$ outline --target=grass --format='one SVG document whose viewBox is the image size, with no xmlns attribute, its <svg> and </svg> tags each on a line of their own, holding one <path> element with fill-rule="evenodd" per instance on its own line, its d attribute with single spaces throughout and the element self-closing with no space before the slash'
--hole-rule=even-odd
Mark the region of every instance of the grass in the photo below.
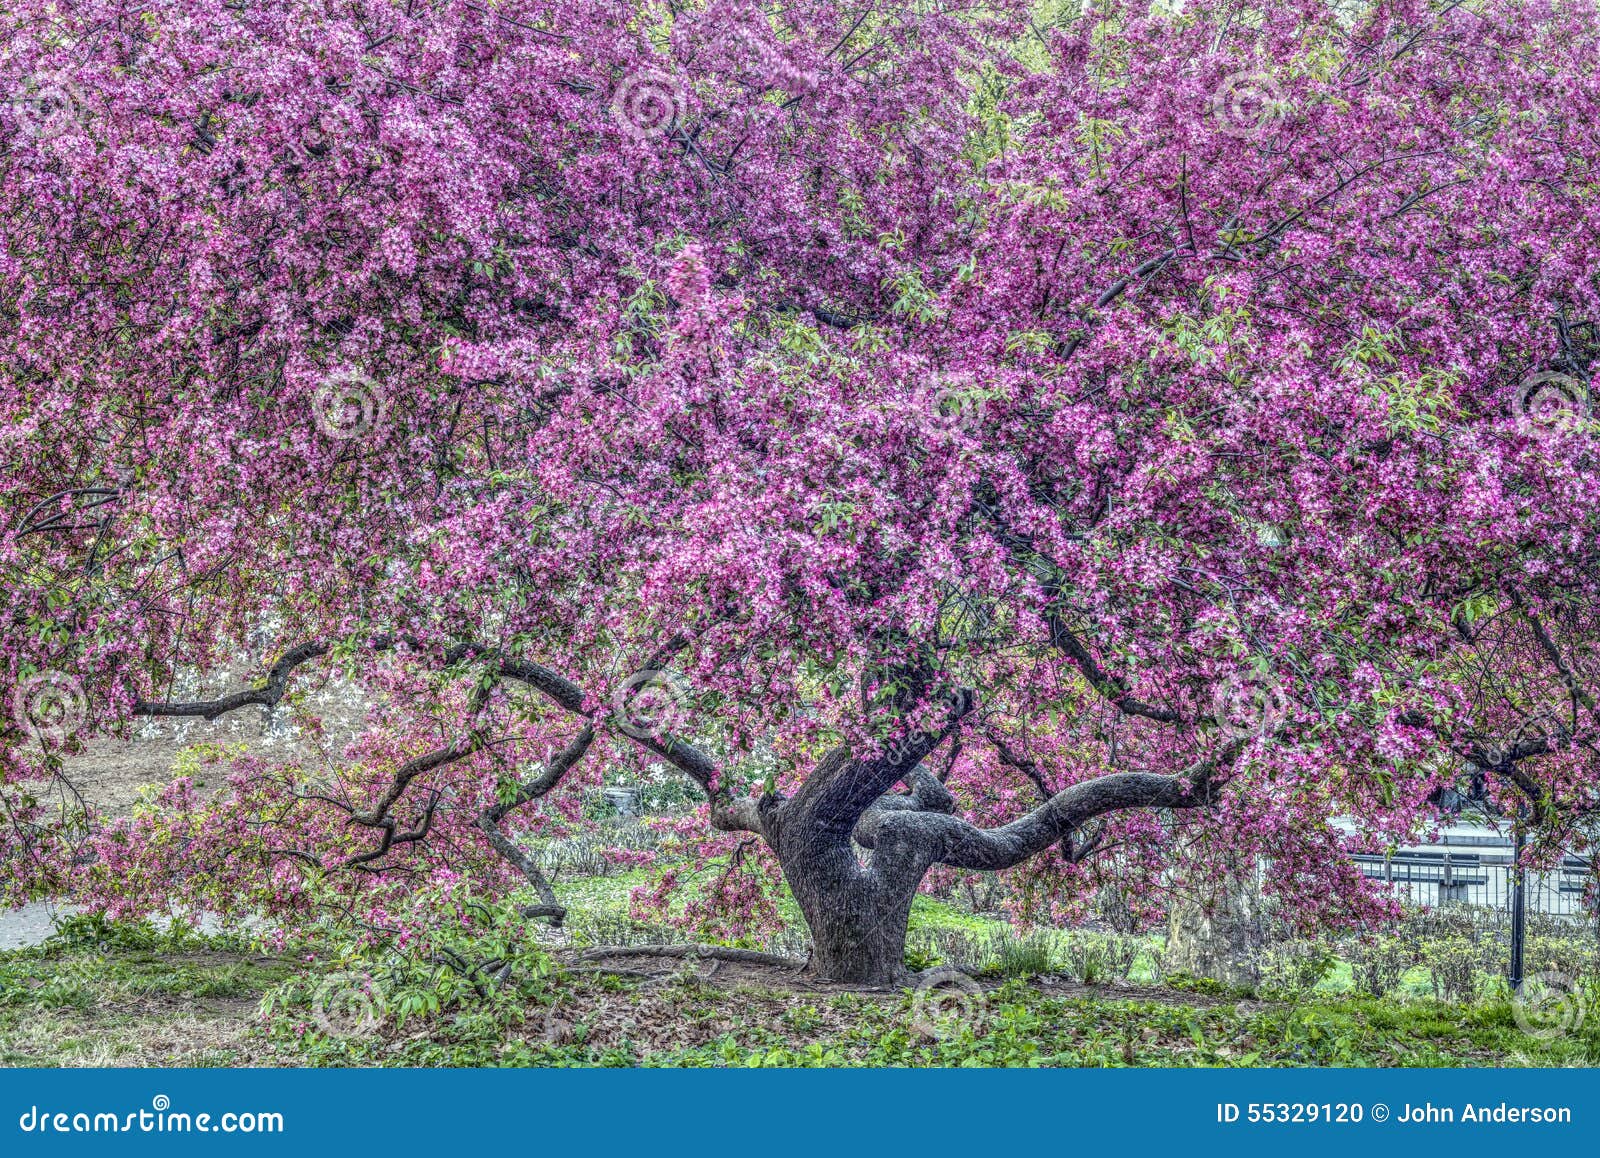
<svg viewBox="0 0 1600 1158">
<path fill-rule="evenodd" d="M 349 1064 L 693 1067 L 716 1066 L 1377 1066 L 1600 1065 L 1600 1033 L 1594 1026 L 1544 1041 L 1520 1031 L 1507 1004 L 1469 1006 L 1347 998 L 1292 1004 L 1203 1000 L 1171 991 L 1054 994 L 1040 985 L 1016 978 L 972 994 L 931 1015 L 914 994 L 794 993 L 757 986 L 718 987 L 687 973 L 653 984 L 625 978 L 557 977 L 539 998 L 517 1009 L 477 1011 L 406 1031 L 381 1031 L 355 1042 L 329 1042 L 316 1033 L 276 1038 L 287 1062 L 296 1057 Z"/>
<path fill-rule="evenodd" d="M 657 926 L 629 929 L 630 894 L 636 887 L 652 883 L 653 870 L 642 868 L 603 877 L 576 877 L 559 883 L 560 895 L 570 911 L 570 928 L 582 943 L 631 943 L 635 941 L 684 941 L 688 935 L 664 930 Z M 909 923 L 913 944 L 918 933 L 955 932 L 979 943 L 998 946 L 1013 934 L 1007 922 L 992 916 L 974 914 L 931 896 L 919 895 L 914 898 Z M 779 916 L 787 930 L 803 932 L 805 925 L 800 909 L 785 886 L 776 900 Z M 769 947 L 783 952 L 792 946 L 777 944 Z"/>
<path fill-rule="evenodd" d="M 628 911 L 630 894 L 634 888 L 648 884 L 652 877 L 651 869 L 639 868 L 604 877 L 575 877 L 560 882 L 558 888 L 564 904 L 575 913 L 584 912 L 624 912 Z"/>
<path fill-rule="evenodd" d="M 1431 997 L 1433 993 L 1428 969 L 1423 966 L 1412 966 L 1403 973 L 1396 994 L 1406 998 L 1422 998 Z M 1349 963 L 1341 960 L 1336 963 L 1328 976 L 1317 987 L 1318 992 L 1324 994 L 1349 994 L 1355 991 L 1353 971 Z"/>
<path fill-rule="evenodd" d="M 144 923 L 114 926 L 79 919 L 45 946 L 0 954 L 0 1066 L 128 1066 L 167 1065 L 220 1066 L 242 1064 L 250 1051 L 244 1041 L 256 1025 L 256 1012 L 263 994 L 295 974 L 294 963 L 254 953 L 249 947 L 225 938 L 195 936 L 180 927 L 164 933 Z"/>
<path fill-rule="evenodd" d="M 527 977 L 497 1000 L 460 1005 L 405 1020 L 387 1014 L 351 1033 L 330 1033 L 311 1016 L 309 997 L 321 979 L 318 966 L 254 953 L 236 940 L 104 925 L 98 937 L 80 927 L 40 948 L 0 954 L 0 1065 L 92 1065 L 729 1066 L 1307 1066 L 1600 1065 L 1600 1012 L 1564 1034 L 1544 1039 L 1523 1034 L 1503 999 L 1456 1006 L 1419 996 L 1375 1000 L 1319 990 L 1297 1003 L 1250 1000 L 1173 986 L 1081 987 L 1040 973 L 1039 942 L 1019 938 L 1009 952 L 1021 965 L 936 1002 L 917 994 L 796 991 L 744 979 L 721 984 L 686 969 L 658 980 L 563 972 Z"/>
<path fill-rule="evenodd" d="M 1589 994 L 1586 1018 L 1563 1033 L 1538 1038 L 1521 1031 L 1501 985 L 1470 1005 L 1437 1001 L 1427 967 L 1407 968 L 1393 996 L 1376 1000 L 1356 993 L 1350 963 L 1341 960 L 1296 1000 L 1264 987 L 1270 998 L 1163 971 L 1160 937 L 1117 937 L 1080 930 L 1018 933 L 1004 920 L 921 894 L 912 905 L 907 960 L 912 969 L 957 965 L 978 978 L 943 991 L 858 993 L 811 987 L 757 971 L 729 971 L 706 979 L 689 966 L 648 979 L 565 969 L 527 945 L 512 983 L 482 1000 L 429 967 L 410 967 L 353 1027 L 331 1018 L 319 998 L 337 983 L 348 997 L 348 974 L 333 973 L 334 945 L 290 958 L 263 953 L 242 940 L 83 917 L 70 918 L 46 946 L 0 954 L 0 1065 L 66 1066 L 261 1065 L 542 1066 L 1367 1066 L 1600 1065 L 1600 992 Z M 687 934 L 629 918 L 629 893 L 652 876 L 641 870 L 562 881 L 572 944 L 681 942 Z M 803 926 L 791 897 L 778 902 L 790 926 L 779 952 L 803 952 Z"/>
</svg>

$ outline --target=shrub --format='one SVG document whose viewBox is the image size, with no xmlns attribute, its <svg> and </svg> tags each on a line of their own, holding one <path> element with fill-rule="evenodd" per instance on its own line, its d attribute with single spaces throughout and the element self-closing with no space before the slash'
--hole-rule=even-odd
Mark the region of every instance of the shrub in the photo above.
<svg viewBox="0 0 1600 1158">
<path fill-rule="evenodd" d="M 404 936 L 378 938 L 337 923 L 329 923 L 314 944 L 319 967 L 284 982 L 264 997 L 260 1007 L 270 1035 L 298 1042 L 317 1062 L 364 1059 L 410 1021 L 428 1022 L 441 1017 L 483 1017 L 498 1027 L 521 1022 L 527 1008 L 547 991 L 552 962 L 538 947 L 529 924 L 512 901 L 480 901 L 466 886 L 423 887 L 409 898 L 410 908 L 390 916 L 404 924 Z"/>
<path fill-rule="evenodd" d="M 967 971 L 998 971 L 997 941 L 993 934 L 958 928 L 938 927 L 934 928 L 911 929 L 907 941 L 908 964 L 913 956 L 931 963 L 948 965 Z"/>
<path fill-rule="evenodd" d="M 1013 978 L 1033 976 L 1049 972 L 1052 964 L 1051 946 L 1046 934 L 1034 933 L 1023 936 L 1018 936 L 1008 931 L 1001 939 L 997 947 L 996 958 L 991 970 L 1002 977 Z"/>
<path fill-rule="evenodd" d="M 1481 992 L 1480 975 L 1485 956 L 1479 946 L 1461 935 L 1434 939 L 1425 948 L 1425 963 L 1429 966 L 1434 995 L 1441 1000 L 1465 1003 L 1473 1001 Z"/>
<path fill-rule="evenodd" d="M 53 945 L 71 949 L 89 948 L 108 949 L 152 949 L 171 937 L 181 938 L 187 927 L 176 923 L 170 934 L 165 934 L 148 919 L 113 921 L 103 912 L 72 913 L 60 919 L 50 940 Z"/>
<path fill-rule="evenodd" d="M 1525 951 L 1524 972 L 1529 975 L 1545 972 L 1553 972 L 1576 980 L 1588 976 L 1600 975 L 1600 956 L 1591 940 L 1580 931 L 1574 930 L 1565 935 L 1557 934 L 1534 935 L 1529 938 Z"/>
<path fill-rule="evenodd" d="M 1260 990 L 1263 995 L 1294 999 L 1310 992 L 1333 970 L 1337 959 L 1327 944 L 1307 939 L 1291 939 L 1267 946 L 1256 955 L 1255 966 L 1260 979 Z"/>
<path fill-rule="evenodd" d="M 1350 950 L 1353 982 L 1358 992 L 1380 999 L 1397 988 L 1406 970 L 1414 958 L 1414 951 L 1406 939 L 1396 936 L 1378 935 L 1355 943 Z"/>
<path fill-rule="evenodd" d="M 1434 941 L 1454 939 L 1476 943 L 1486 936 L 1493 937 L 1497 934 L 1499 916 L 1498 911 L 1481 906 L 1453 904 L 1432 908 L 1411 909 L 1402 920 L 1401 935 L 1408 943 L 1415 958 L 1419 960 L 1425 956 L 1427 946 Z"/>
<path fill-rule="evenodd" d="M 1085 930 L 1072 930 L 1063 937 L 1063 960 L 1070 975 L 1083 984 L 1091 985 L 1113 980 L 1124 980 L 1129 976 L 1142 948 L 1139 937 L 1121 933 L 1102 933 Z"/>
</svg>

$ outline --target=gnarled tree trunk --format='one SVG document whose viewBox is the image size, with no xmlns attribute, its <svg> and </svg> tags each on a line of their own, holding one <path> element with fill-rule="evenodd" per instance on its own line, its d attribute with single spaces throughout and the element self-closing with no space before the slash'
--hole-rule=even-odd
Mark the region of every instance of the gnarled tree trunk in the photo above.
<svg viewBox="0 0 1600 1158">
<path fill-rule="evenodd" d="M 1189 807 L 1207 800 L 1209 777 L 1218 764 L 1231 760 L 1238 747 L 1231 746 L 1193 768 L 1188 778 L 1122 772 L 1077 784 L 1053 795 L 1036 810 L 1001 828 L 981 829 L 953 815 L 956 803 L 942 783 L 920 766 L 905 774 L 890 759 L 856 760 L 841 750 L 824 759 L 793 798 L 732 802 L 712 814 L 723 824 L 759 832 L 774 850 L 813 936 L 813 969 L 820 977 L 860 984 L 891 986 L 909 978 L 903 958 L 911 904 L 922 879 L 934 864 L 991 871 L 1014 866 L 1071 837 L 1088 821 L 1109 811 L 1141 807 Z M 915 746 L 918 759 L 940 739 L 932 734 L 920 737 Z M 910 791 L 900 794 L 886 791 L 902 776 Z M 854 843 L 871 850 L 866 864 L 858 860 Z"/>
<path fill-rule="evenodd" d="M 893 984 L 907 978 L 904 956 L 910 910 L 919 881 L 887 880 L 870 865 L 862 866 L 848 843 L 842 848 L 832 844 L 820 847 L 797 840 L 798 848 L 778 850 L 781 866 L 813 937 L 812 967 L 820 977 L 866 985 Z"/>
</svg>

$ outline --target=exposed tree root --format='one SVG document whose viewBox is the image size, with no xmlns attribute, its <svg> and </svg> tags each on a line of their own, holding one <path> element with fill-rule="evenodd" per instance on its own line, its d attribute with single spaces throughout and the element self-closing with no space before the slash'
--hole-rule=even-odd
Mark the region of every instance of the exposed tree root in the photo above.
<svg viewBox="0 0 1600 1158">
<path fill-rule="evenodd" d="M 603 946 L 583 951 L 577 958 L 583 961 L 593 961 L 611 958 L 640 957 L 657 957 L 681 959 L 703 959 L 779 967 L 799 971 L 807 966 L 808 961 L 755 951 L 721 946 L 701 945 L 637 945 L 633 946 Z"/>
<path fill-rule="evenodd" d="M 646 980 L 658 980 L 663 974 L 659 971 L 655 972 L 619 967 L 594 966 L 570 966 L 566 972 L 574 974 L 603 974 L 609 976 L 628 977 Z"/>
</svg>

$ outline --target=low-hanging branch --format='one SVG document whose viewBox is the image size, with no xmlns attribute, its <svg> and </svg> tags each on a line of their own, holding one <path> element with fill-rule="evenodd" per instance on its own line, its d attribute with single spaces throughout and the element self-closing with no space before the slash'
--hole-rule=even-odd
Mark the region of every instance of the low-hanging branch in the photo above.
<svg viewBox="0 0 1600 1158">
<path fill-rule="evenodd" d="M 534 859 L 503 831 L 503 822 L 512 812 L 550 793 L 587 753 L 597 733 L 581 687 L 542 664 L 522 658 L 504 657 L 476 641 L 462 641 L 442 651 L 441 667 L 474 656 L 490 657 L 492 679 L 478 685 L 473 694 L 473 715 L 484 705 L 490 686 L 502 679 L 524 683 L 567 712 L 587 718 L 583 728 L 564 749 L 545 762 L 536 776 L 517 785 L 511 797 L 485 808 L 474 822 L 494 851 L 519 871 L 539 896 L 542 904 L 523 908 L 524 916 L 546 918 L 559 925 L 566 915 L 548 878 Z M 439 796 L 433 793 L 419 823 L 402 831 L 391 812 L 417 777 L 470 757 L 487 745 L 487 736 L 476 726 L 461 739 L 405 762 L 392 774 L 388 785 L 369 808 L 359 810 L 340 804 L 351 824 L 378 829 L 383 834 L 377 847 L 344 860 L 339 867 L 369 872 L 395 846 L 424 840 L 430 831 Z M 290 676 L 298 667 L 330 653 L 331 643 L 309 640 L 288 650 L 271 667 L 263 686 L 208 700 L 178 702 L 137 699 L 133 713 L 151 717 L 195 717 L 213 721 L 230 712 L 252 705 L 274 708 L 286 694 Z M 730 830 L 761 831 L 752 801 L 735 801 L 718 788 L 715 762 L 686 741 L 668 736 L 638 735 L 631 737 L 695 779 L 713 801 L 713 821 Z M 687 636 L 675 635 L 651 656 L 646 671 L 656 670 L 687 643 Z M 424 648 L 408 637 L 378 635 L 367 643 L 371 652 L 389 651 L 404 643 L 420 653 Z M 321 864 L 319 859 L 300 852 L 299 857 Z"/>
<path fill-rule="evenodd" d="M 1138 808 L 1187 809 L 1206 807 L 1214 802 L 1219 776 L 1227 771 L 1247 744 L 1237 738 L 1177 776 L 1123 771 L 1072 784 L 1023 817 L 999 828 L 982 829 L 954 816 L 932 811 L 881 811 L 869 813 L 855 834 L 857 842 L 874 849 L 883 843 L 910 843 L 931 853 L 933 863 L 961 869 L 994 871 L 1016 866 L 1059 843 L 1091 821 L 1108 813 Z"/>
<path fill-rule="evenodd" d="M 791 799 L 770 792 L 760 797 L 733 797 L 714 759 L 691 743 L 669 735 L 639 734 L 630 738 L 688 776 L 708 794 L 714 827 L 726 831 L 748 831 L 779 848 L 785 830 L 844 833 L 869 850 L 894 845 L 898 851 L 875 859 L 874 871 L 887 875 L 923 874 L 933 863 L 968 869 L 1009 868 L 1058 843 L 1070 849 L 1072 834 L 1104 813 L 1134 808 L 1193 808 L 1211 804 L 1218 778 L 1245 745 L 1236 740 L 1179 776 L 1121 772 L 1076 784 L 1053 795 L 1032 812 L 998 829 L 981 829 L 955 816 L 955 798 L 920 762 L 944 742 L 976 706 L 975 694 L 963 691 L 949 696 L 943 725 L 913 734 L 879 754 L 859 759 L 841 746 L 822 759 Z M 582 688 L 535 661 L 500 657 L 478 643 L 464 642 L 444 651 L 447 661 L 474 654 L 490 657 L 495 680 L 479 684 L 472 699 L 481 708 L 490 683 L 503 679 L 519 680 L 585 720 L 580 732 L 508 796 L 483 810 L 474 822 L 496 853 L 518 869 L 542 900 L 524 912 L 560 923 L 566 914 L 548 879 L 531 856 L 505 833 L 502 822 L 514 811 L 551 793 L 591 749 L 599 722 L 585 708 Z M 485 745 L 485 734 L 477 727 L 460 740 L 403 763 L 371 808 L 347 809 L 351 823 L 381 829 L 383 838 L 373 850 L 347 859 L 340 867 L 368 870 L 395 846 L 426 839 L 439 798 L 434 791 L 419 823 L 402 832 L 391 812 L 416 778 L 469 757 Z M 309 642 L 290 649 L 273 665 L 266 688 L 211 700 L 177 703 L 138 701 L 135 711 L 147 715 L 215 717 L 253 703 L 275 704 L 285 693 L 288 677 L 297 667 L 332 650 L 326 642 Z M 685 641 L 676 636 L 650 658 L 656 663 L 681 649 Z M 374 651 L 395 646 L 392 636 L 375 638 Z M 1017 757 L 1002 747 L 1002 758 L 1015 765 Z M 907 793 L 888 791 L 903 779 Z"/>
</svg>

